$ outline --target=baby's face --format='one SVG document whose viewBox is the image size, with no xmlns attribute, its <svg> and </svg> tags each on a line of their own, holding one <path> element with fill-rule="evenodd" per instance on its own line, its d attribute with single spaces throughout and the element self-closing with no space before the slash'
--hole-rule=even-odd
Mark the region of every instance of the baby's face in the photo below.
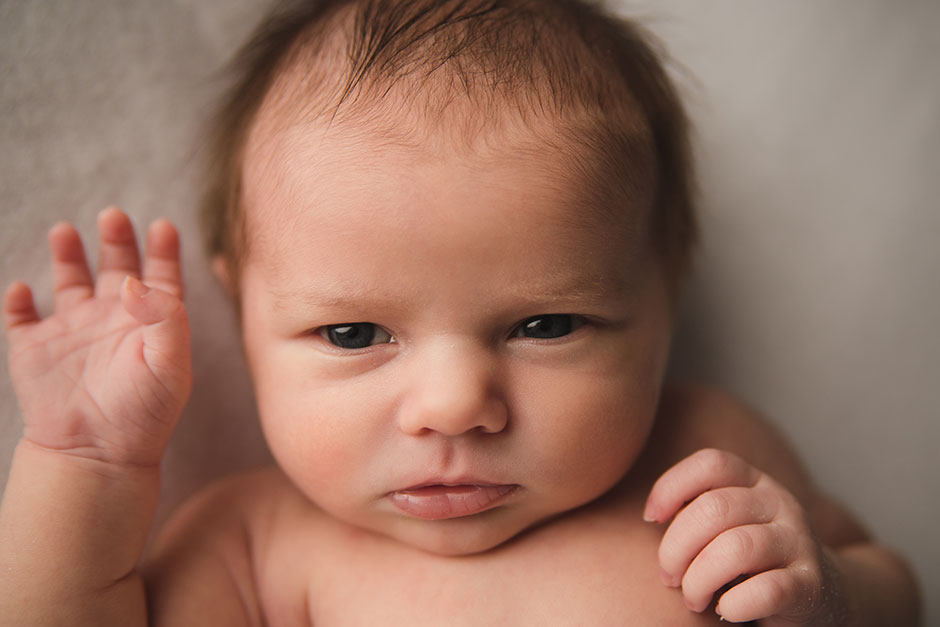
<svg viewBox="0 0 940 627">
<path fill-rule="evenodd" d="M 440 141 L 421 149 L 385 145 L 362 129 L 355 143 L 335 126 L 326 134 L 322 128 L 295 129 L 249 149 L 244 169 L 249 251 L 241 276 L 244 340 L 255 384 L 263 430 L 280 467 L 311 500 L 334 517 L 431 552 L 453 555 L 489 550 L 538 522 L 593 500 L 619 481 L 643 448 L 655 413 L 670 331 L 666 292 L 638 206 L 614 220 L 577 208 L 573 199 L 589 196 L 548 151 L 536 155 L 506 147 L 470 155 Z"/>
</svg>

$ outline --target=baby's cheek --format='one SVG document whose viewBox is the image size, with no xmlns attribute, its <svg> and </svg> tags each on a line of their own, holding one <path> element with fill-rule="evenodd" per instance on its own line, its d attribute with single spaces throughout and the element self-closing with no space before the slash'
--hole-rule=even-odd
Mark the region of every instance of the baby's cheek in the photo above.
<svg viewBox="0 0 940 627">
<path fill-rule="evenodd" d="M 349 430 L 342 429 L 340 417 L 330 415 L 317 399 L 306 396 L 297 397 L 294 403 L 285 395 L 276 401 L 261 407 L 262 426 L 272 454 L 279 465 L 304 492 L 323 492 L 322 486 L 337 485 L 345 475 L 340 471 L 351 463 L 350 457 L 362 448 L 351 441 Z M 335 480 L 331 483 L 326 479 L 332 475 Z"/>
<path fill-rule="evenodd" d="M 637 388 L 625 382 L 623 378 L 590 376 L 582 380 L 572 380 L 555 388 L 566 392 L 533 408 L 527 431 L 531 430 L 533 449 L 539 452 L 539 473 L 556 486 L 565 486 L 575 493 L 594 497 L 610 488 L 629 469 L 644 446 L 652 422 L 655 400 L 640 394 Z"/>
</svg>

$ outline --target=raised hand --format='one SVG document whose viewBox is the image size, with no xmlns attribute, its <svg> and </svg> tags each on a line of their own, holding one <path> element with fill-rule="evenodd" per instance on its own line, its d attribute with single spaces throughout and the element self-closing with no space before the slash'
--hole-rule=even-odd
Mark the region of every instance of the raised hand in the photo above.
<svg viewBox="0 0 940 627">
<path fill-rule="evenodd" d="M 97 276 L 94 280 L 86 260 L 80 236 L 71 225 L 60 223 L 49 232 L 54 294 L 54 313 L 43 319 L 38 316 L 29 287 L 17 281 L 7 289 L 3 302 L 3 318 L 10 349 L 9 360 L 11 376 L 24 419 L 24 439 L 44 449 L 124 465 L 157 466 L 191 389 L 191 372 L 188 323 L 182 297 L 178 235 L 168 220 L 155 221 L 148 230 L 142 271 L 134 230 L 127 216 L 114 207 L 99 214 L 100 251 Z"/>
<path fill-rule="evenodd" d="M 801 505 L 785 488 L 735 455 L 713 449 L 705 449 L 685 458 L 662 475 L 653 486 L 646 505 L 645 519 L 658 522 L 672 520 L 661 541 L 658 554 L 664 585 L 681 588 L 687 606 L 696 613 L 705 610 L 717 594 L 716 612 L 729 622 L 759 621 L 760 626 L 835 624 L 841 613 L 842 592 L 827 554 L 813 534 Z"/>
</svg>

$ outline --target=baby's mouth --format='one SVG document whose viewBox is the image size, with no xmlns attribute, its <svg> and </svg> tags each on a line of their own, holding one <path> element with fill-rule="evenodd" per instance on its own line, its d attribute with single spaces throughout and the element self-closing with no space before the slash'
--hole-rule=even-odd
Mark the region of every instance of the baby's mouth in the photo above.
<svg viewBox="0 0 940 627">
<path fill-rule="evenodd" d="M 389 501 L 405 514 L 428 520 L 438 520 L 473 515 L 495 507 L 502 502 L 519 487 L 513 484 L 464 483 L 458 484 L 428 483 L 393 492 L 388 495 Z"/>
</svg>

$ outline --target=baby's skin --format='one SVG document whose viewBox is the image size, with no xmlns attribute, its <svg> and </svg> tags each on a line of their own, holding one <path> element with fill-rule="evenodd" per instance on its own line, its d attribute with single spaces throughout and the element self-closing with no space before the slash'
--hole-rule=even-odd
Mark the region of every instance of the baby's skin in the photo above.
<svg viewBox="0 0 940 627">
<path fill-rule="evenodd" d="M 670 332 L 671 303 L 638 209 L 611 223 L 570 209 L 575 184 L 530 151 L 482 159 L 448 148 L 419 155 L 409 148 L 347 152 L 305 129 L 250 144 L 244 169 L 250 246 L 238 280 L 245 349 L 256 388 L 262 425 L 278 467 L 232 477 L 205 490 L 181 509 L 142 558 L 158 495 L 160 459 L 190 391 L 189 344 L 176 230 L 164 219 L 149 226 L 142 264 L 129 218 L 113 207 L 100 214 L 98 276 L 92 276 L 76 229 L 60 223 L 50 233 L 55 311 L 41 318 L 26 284 L 14 283 L 2 303 L 12 375 L 25 422 L 0 512 L 0 614 L 15 625 L 698 625 L 756 620 L 761 626 L 916 623 L 916 589 L 902 560 L 871 541 L 847 512 L 815 489 L 782 439 L 750 411 L 718 391 L 662 383 Z M 317 153 L 333 159 L 312 169 Z"/>
</svg>

